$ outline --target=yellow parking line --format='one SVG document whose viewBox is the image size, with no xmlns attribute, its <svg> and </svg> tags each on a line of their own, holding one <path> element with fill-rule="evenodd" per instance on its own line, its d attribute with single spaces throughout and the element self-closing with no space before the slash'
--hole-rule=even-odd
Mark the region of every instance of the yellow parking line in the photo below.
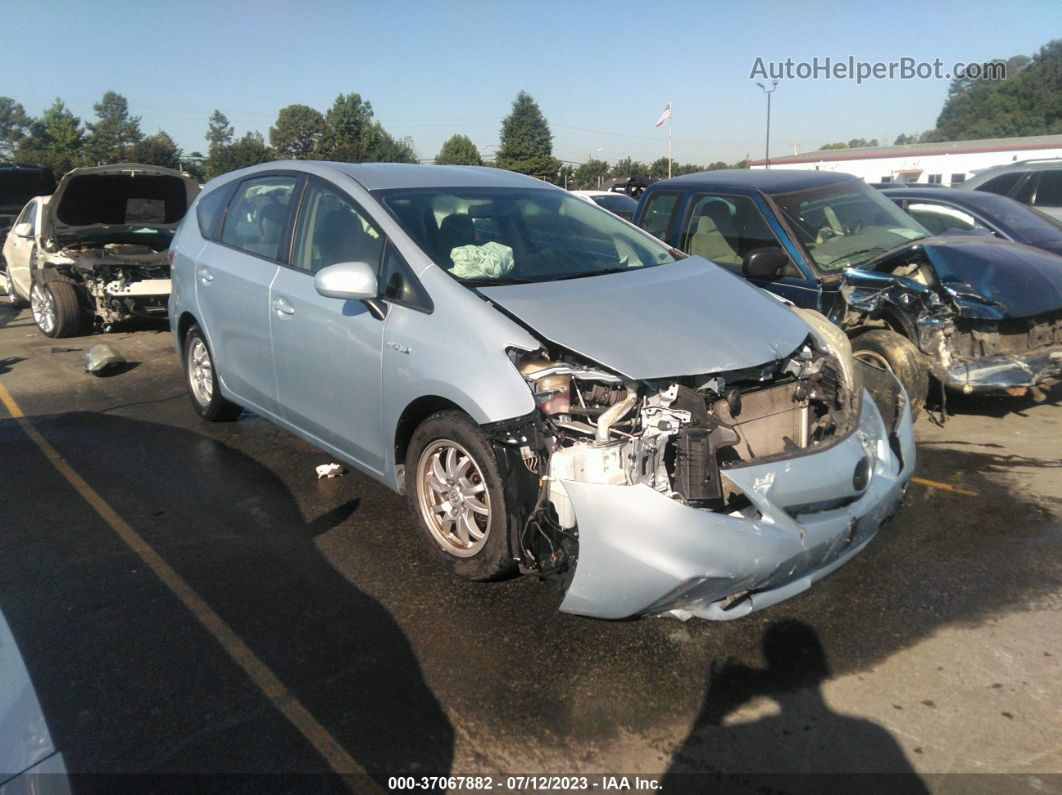
<svg viewBox="0 0 1062 795">
<path fill-rule="evenodd" d="M 968 496 L 980 496 L 979 492 L 956 487 L 949 484 L 926 479 L 919 477 L 911 477 L 912 481 L 931 488 L 948 491 Z"/>
<path fill-rule="evenodd" d="M 9 391 L 0 382 L 0 399 L 10 415 L 63 477 L 186 607 L 215 639 L 236 664 L 242 668 L 258 688 L 322 756 L 336 773 L 346 776 L 345 780 L 356 792 L 379 793 L 383 792 L 368 775 L 367 771 L 353 759 L 335 738 L 327 731 L 237 634 L 147 542 L 91 487 L 33 426 L 25 416 Z"/>
</svg>

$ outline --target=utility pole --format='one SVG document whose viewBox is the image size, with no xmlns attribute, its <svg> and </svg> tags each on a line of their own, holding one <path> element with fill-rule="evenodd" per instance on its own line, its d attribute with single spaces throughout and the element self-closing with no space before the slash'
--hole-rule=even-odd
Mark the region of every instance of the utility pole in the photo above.
<svg viewBox="0 0 1062 795">
<path fill-rule="evenodd" d="M 770 129 L 771 94 L 776 90 L 779 80 L 772 80 L 772 88 L 768 89 L 761 83 L 757 82 L 756 85 L 760 87 L 767 96 L 767 116 L 766 135 L 765 158 L 765 168 L 769 169 L 770 164 L 769 157 Z"/>
</svg>

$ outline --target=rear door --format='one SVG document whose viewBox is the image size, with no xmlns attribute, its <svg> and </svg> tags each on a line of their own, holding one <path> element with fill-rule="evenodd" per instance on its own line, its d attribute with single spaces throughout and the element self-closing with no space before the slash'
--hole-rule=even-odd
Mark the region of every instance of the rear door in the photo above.
<svg viewBox="0 0 1062 795">
<path fill-rule="evenodd" d="M 324 297 L 315 290 L 314 275 L 324 267 L 342 262 L 367 262 L 379 274 L 386 239 L 362 207 L 343 190 L 314 176 L 308 180 L 296 221 L 290 265 L 281 267 L 271 288 L 269 314 L 281 417 L 317 443 L 331 448 L 370 471 L 382 473 L 384 460 L 381 418 L 381 369 L 383 333 L 386 320 L 373 315 L 363 302 Z"/>
<path fill-rule="evenodd" d="M 212 350 L 219 375 L 227 391 L 240 403 L 267 413 L 277 414 L 276 386 L 270 336 L 270 287 L 280 268 L 280 261 L 285 260 L 290 238 L 291 216 L 302 181 L 302 176 L 288 172 L 258 175 L 241 181 L 228 205 L 218 241 L 206 243 L 195 265 L 196 294 L 203 327 Z"/>
</svg>

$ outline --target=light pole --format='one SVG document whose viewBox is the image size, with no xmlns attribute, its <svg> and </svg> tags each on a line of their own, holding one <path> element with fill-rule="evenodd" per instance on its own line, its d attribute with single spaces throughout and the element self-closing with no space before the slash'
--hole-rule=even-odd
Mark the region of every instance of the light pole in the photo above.
<svg viewBox="0 0 1062 795">
<path fill-rule="evenodd" d="M 769 153 L 770 131 L 770 120 L 771 94 L 776 90 L 779 80 L 772 80 L 772 88 L 768 89 L 761 83 L 757 82 L 756 85 L 760 87 L 767 96 L 767 117 L 766 136 L 765 159 L 765 168 L 769 169 Z"/>
</svg>

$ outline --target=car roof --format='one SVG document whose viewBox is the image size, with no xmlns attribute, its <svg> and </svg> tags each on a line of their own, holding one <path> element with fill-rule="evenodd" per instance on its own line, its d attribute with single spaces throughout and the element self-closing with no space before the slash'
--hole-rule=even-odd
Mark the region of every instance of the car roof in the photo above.
<svg viewBox="0 0 1062 795">
<path fill-rule="evenodd" d="M 858 177 L 844 173 L 809 170 L 775 169 L 723 169 L 685 175 L 653 183 L 647 190 L 660 190 L 670 188 L 680 188 L 684 189 L 704 187 L 715 189 L 750 189 L 769 194 L 793 192 L 828 184 L 859 180 Z"/>
<path fill-rule="evenodd" d="M 538 179 L 511 171 L 486 167 L 388 163 L 349 163 L 330 161 L 298 160 L 281 160 L 261 164 L 224 175 L 226 182 L 231 175 L 249 176 L 257 172 L 289 169 L 317 174 L 324 177 L 344 175 L 354 180 L 368 191 L 401 189 L 463 187 L 511 187 L 560 189 Z"/>
</svg>

